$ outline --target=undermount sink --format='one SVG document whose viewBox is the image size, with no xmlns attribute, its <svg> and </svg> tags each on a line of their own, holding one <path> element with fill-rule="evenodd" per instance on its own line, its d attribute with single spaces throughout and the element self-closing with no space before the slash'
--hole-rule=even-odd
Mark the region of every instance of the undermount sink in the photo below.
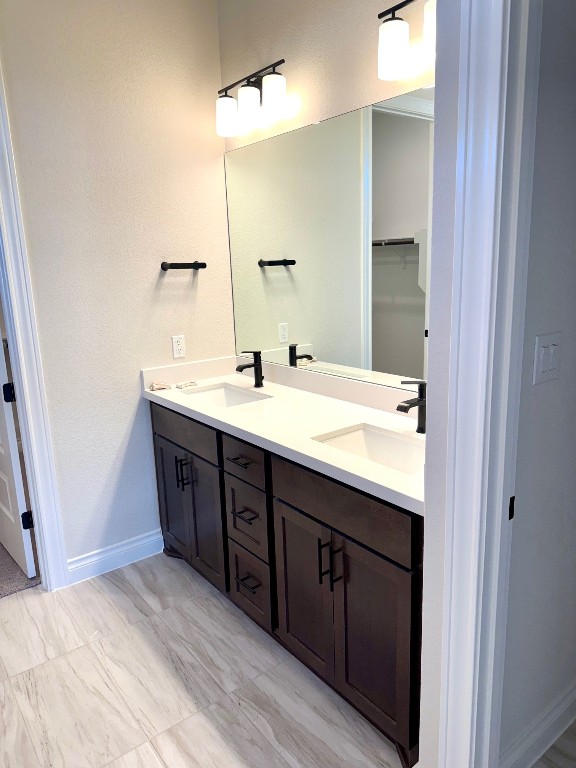
<svg viewBox="0 0 576 768">
<path fill-rule="evenodd" d="M 403 434 L 365 424 L 359 424 L 312 438 L 317 441 L 359 457 L 365 458 L 406 474 L 414 474 L 422 469 L 424 462 L 425 443 L 421 438 Z"/>
<path fill-rule="evenodd" d="M 195 401 L 199 404 L 221 407 L 232 407 L 252 403 L 272 397 L 263 393 L 229 384 L 225 383 L 201 388 L 192 387 L 188 387 L 182 390 L 183 393 L 193 396 Z"/>
</svg>

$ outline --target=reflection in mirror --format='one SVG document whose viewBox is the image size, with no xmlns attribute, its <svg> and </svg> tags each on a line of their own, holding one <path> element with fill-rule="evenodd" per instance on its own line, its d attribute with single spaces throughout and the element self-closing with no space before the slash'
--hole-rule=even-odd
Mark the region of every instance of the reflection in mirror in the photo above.
<svg viewBox="0 0 576 768">
<path fill-rule="evenodd" d="M 430 192 L 433 137 L 433 89 L 419 91 L 231 151 L 225 157 L 237 351 L 261 348 L 264 361 L 289 364 L 289 345 L 297 343 L 298 365 L 317 371 L 400 387 L 401 378 L 423 378 L 426 373 L 426 338 Z"/>
</svg>

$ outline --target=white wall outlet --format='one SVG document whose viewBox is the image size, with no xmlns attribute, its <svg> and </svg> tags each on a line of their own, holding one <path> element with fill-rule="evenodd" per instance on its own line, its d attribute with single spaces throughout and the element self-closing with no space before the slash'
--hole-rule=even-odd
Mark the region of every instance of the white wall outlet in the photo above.
<svg viewBox="0 0 576 768">
<path fill-rule="evenodd" d="M 174 359 L 181 358 L 185 357 L 185 335 L 177 335 L 172 337 L 172 350 Z"/>
<path fill-rule="evenodd" d="M 535 345 L 533 383 L 534 385 L 560 378 L 559 374 L 561 350 L 561 333 L 551 334 L 536 336 Z"/>
<path fill-rule="evenodd" d="M 289 338 L 288 331 L 288 323 L 280 323 L 278 329 L 279 327 L 279 341 L 282 343 L 287 343 Z"/>
</svg>

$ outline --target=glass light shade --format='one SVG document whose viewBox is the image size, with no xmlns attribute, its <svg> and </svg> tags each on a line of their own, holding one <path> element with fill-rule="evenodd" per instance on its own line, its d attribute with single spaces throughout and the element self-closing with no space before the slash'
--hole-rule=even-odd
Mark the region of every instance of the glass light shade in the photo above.
<svg viewBox="0 0 576 768">
<path fill-rule="evenodd" d="M 424 25 L 423 32 L 424 44 L 427 50 L 431 55 L 435 56 L 436 46 L 436 0 L 428 0 L 424 7 Z"/>
<path fill-rule="evenodd" d="M 250 85 L 242 85 L 238 91 L 238 116 L 239 130 L 241 134 L 248 133 L 256 127 L 259 121 L 260 109 L 260 91 L 258 87 Z"/>
<path fill-rule="evenodd" d="M 236 99 L 228 95 L 222 95 L 216 101 L 216 132 L 219 137 L 233 137 L 237 135 L 238 131 L 238 107 Z"/>
<path fill-rule="evenodd" d="M 392 18 L 384 20 L 379 29 L 378 66 L 378 76 L 379 80 L 391 81 L 400 80 L 406 77 L 410 49 L 409 40 L 409 23 L 399 18 Z"/>
<path fill-rule="evenodd" d="M 286 108 L 286 102 L 287 86 L 286 79 L 281 73 L 271 73 L 264 76 L 262 82 L 262 108 L 266 115 L 268 120 L 275 120 L 280 118 L 283 114 Z"/>
</svg>

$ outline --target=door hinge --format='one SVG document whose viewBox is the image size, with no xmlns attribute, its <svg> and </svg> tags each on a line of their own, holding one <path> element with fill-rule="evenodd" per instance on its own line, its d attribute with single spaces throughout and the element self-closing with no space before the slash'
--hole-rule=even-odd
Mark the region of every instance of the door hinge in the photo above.
<svg viewBox="0 0 576 768">
<path fill-rule="evenodd" d="M 515 496 L 511 496 L 513 497 L 510 497 L 509 506 L 509 520 L 513 520 L 515 515 Z"/>
<path fill-rule="evenodd" d="M 22 524 L 23 530 L 29 530 L 34 528 L 34 524 L 33 519 L 32 512 L 33 511 L 29 510 L 21 514 Z"/>
<path fill-rule="evenodd" d="M 16 402 L 16 399 L 14 384 L 10 382 L 3 385 L 3 398 L 6 403 Z"/>
</svg>

